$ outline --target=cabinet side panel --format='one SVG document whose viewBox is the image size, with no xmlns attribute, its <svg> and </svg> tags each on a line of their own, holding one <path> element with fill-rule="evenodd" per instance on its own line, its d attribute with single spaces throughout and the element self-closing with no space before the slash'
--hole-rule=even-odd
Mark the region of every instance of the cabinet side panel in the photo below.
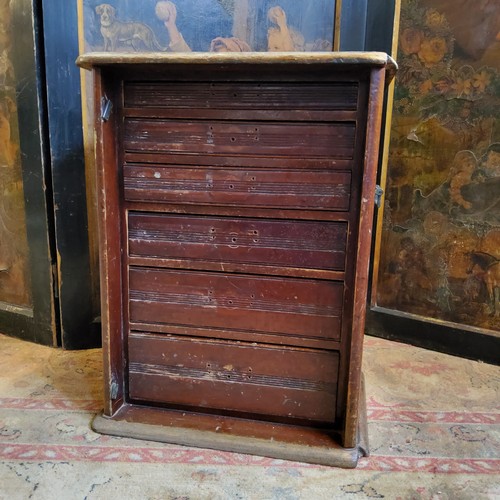
<svg viewBox="0 0 500 500">
<path fill-rule="evenodd" d="M 359 401 L 361 390 L 361 373 L 362 353 L 366 308 L 370 254 L 371 248 L 377 166 L 384 92 L 385 68 L 371 70 L 366 140 L 362 189 L 361 194 L 356 271 L 354 286 L 354 296 L 352 332 L 350 345 L 348 375 L 347 400 L 343 442 L 343 447 L 350 448 L 357 446 L 358 432 Z"/>
<path fill-rule="evenodd" d="M 109 416 L 113 415 L 122 404 L 124 395 L 123 354 L 122 300 L 120 230 L 119 190 L 117 172 L 116 137 L 117 123 L 116 112 L 112 112 L 107 121 L 101 119 L 101 99 L 106 98 L 116 102 L 115 90 L 110 81 L 98 68 L 94 73 L 95 130 L 96 129 L 95 143 L 97 174 L 97 191 L 99 222 L 98 227 L 99 233 L 102 331 L 103 343 L 105 389 L 104 413 Z"/>
</svg>

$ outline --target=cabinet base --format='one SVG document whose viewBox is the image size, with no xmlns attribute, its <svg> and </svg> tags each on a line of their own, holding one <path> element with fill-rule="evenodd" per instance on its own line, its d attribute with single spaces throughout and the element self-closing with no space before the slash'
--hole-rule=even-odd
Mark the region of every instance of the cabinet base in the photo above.
<svg viewBox="0 0 500 500">
<path fill-rule="evenodd" d="M 340 445 L 337 437 L 323 430 L 292 425 L 264 422 L 255 420 L 162 409 L 132 405 L 124 405 L 112 418 L 101 415 L 96 416 L 91 426 L 97 433 L 203 448 L 263 456 L 273 458 L 345 468 L 355 468 L 360 456 L 368 456 L 368 442 L 365 399 L 362 393 L 360 408 L 358 431 L 358 445 L 353 448 L 345 448 Z"/>
</svg>

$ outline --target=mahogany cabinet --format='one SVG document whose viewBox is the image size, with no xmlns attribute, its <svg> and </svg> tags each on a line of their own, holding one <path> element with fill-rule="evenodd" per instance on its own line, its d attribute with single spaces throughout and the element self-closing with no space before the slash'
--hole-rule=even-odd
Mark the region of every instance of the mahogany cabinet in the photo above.
<svg viewBox="0 0 500 500">
<path fill-rule="evenodd" d="M 395 71 L 395 63 L 384 53 L 210 54 L 94 54 L 80 56 L 79 65 L 93 70 L 96 108 L 96 130 L 103 337 L 105 364 L 105 409 L 93 425 L 100 432 L 354 468 L 359 455 L 366 452 L 361 367 L 363 333 L 384 85 Z"/>
</svg>

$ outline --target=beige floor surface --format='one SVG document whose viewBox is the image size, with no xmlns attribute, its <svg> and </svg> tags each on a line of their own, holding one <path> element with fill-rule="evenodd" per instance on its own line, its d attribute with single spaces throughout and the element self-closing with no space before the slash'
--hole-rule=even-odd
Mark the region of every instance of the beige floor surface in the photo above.
<svg viewBox="0 0 500 500">
<path fill-rule="evenodd" d="M 162 499 L 191 500 L 206 499 L 273 500 L 352 499 L 378 498 L 395 499 L 500 499 L 500 368 L 370 337 L 365 340 L 364 371 L 366 379 L 371 457 L 361 459 L 356 470 L 344 470 L 264 458 L 98 435 L 89 428 L 91 418 L 101 409 L 102 373 L 101 350 L 69 352 L 39 346 L 0 335 L 0 499 Z"/>
</svg>

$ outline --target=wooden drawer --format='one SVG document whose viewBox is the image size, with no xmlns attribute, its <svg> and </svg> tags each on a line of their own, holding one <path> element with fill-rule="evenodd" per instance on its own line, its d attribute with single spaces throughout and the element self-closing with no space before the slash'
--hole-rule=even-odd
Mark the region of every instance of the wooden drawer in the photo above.
<svg viewBox="0 0 500 500">
<path fill-rule="evenodd" d="M 355 120 L 358 105 L 359 83 L 354 81 L 314 83 L 270 82 L 188 82 L 124 82 L 124 114 L 129 117 L 186 118 L 205 118 L 251 120 L 284 121 L 324 121 Z"/>
<path fill-rule="evenodd" d="M 260 121 L 250 122 L 234 120 L 178 120 L 135 118 L 125 118 L 123 145 L 125 152 L 139 152 L 178 153 L 208 155 L 251 155 L 255 157 L 271 156 L 276 157 L 293 157 L 353 159 L 356 127 L 355 122 L 270 122 Z"/>
<path fill-rule="evenodd" d="M 204 216 L 182 216 L 166 214 L 147 214 L 136 212 L 129 212 L 128 220 L 129 252 L 130 256 L 135 256 L 168 259 L 184 259 L 193 262 L 199 261 L 223 263 L 250 264 L 296 268 L 339 270 L 343 271 L 345 267 L 347 230 L 347 222 L 324 222 L 256 219 Z"/>
<path fill-rule="evenodd" d="M 343 284 L 339 282 L 307 279 L 279 278 L 264 276 L 239 275 L 220 273 L 141 268 L 131 267 L 129 274 L 130 321 L 136 329 L 142 324 L 154 323 L 172 326 L 178 333 L 181 326 L 183 334 L 197 335 L 199 330 L 214 330 L 213 337 L 219 337 L 222 330 L 252 332 L 257 342 L 259 334 L 283 335 L 285 342 L 287 337 L 336 340 L 340 338 L 343 301 Z"/>
<path fill-rule="evenodd" d="M 126 108 L 182 109 L 185 116 L 197 110 L 237 110 L 239 114 L 249 111 L 275 112 L 272 116 L 276 117 L 276 111 L 300 110 L 309 111 L 353 110 L 357 108 L 359 82 L 305 83 L 280 82 L 181 82 L 129 82 L 124 83 L 124 104 Z"/>
<path fill-rule="evenodd" d="M 297 171 L 238 168 L 191 168 L 171 167 L 159 165 L 132 165 L 124 165 L 123 171 L 124 179 L 124 195 L 126 200 L 133 201 L 165 202 L 179 204 L 196 204 L 285 208 L 291 209 L 330 210 L 348 211 L 350 206 L 351 172 L 312 171 L 302 170 Z"/>
<path fill-rule="evenodd" d="M 312 420 L 333 423 L 335 419 L 335 414 L 339 359 L 337 352 L 287 348 L 241 343 L 234 343 L 192 338 L 182 338 L 139 333 L 129 335 L 128 345 L 129 361 L 129 395 L 131 399 L 204 409 L 209 408 L 270 416 Z"/>
</svg>

